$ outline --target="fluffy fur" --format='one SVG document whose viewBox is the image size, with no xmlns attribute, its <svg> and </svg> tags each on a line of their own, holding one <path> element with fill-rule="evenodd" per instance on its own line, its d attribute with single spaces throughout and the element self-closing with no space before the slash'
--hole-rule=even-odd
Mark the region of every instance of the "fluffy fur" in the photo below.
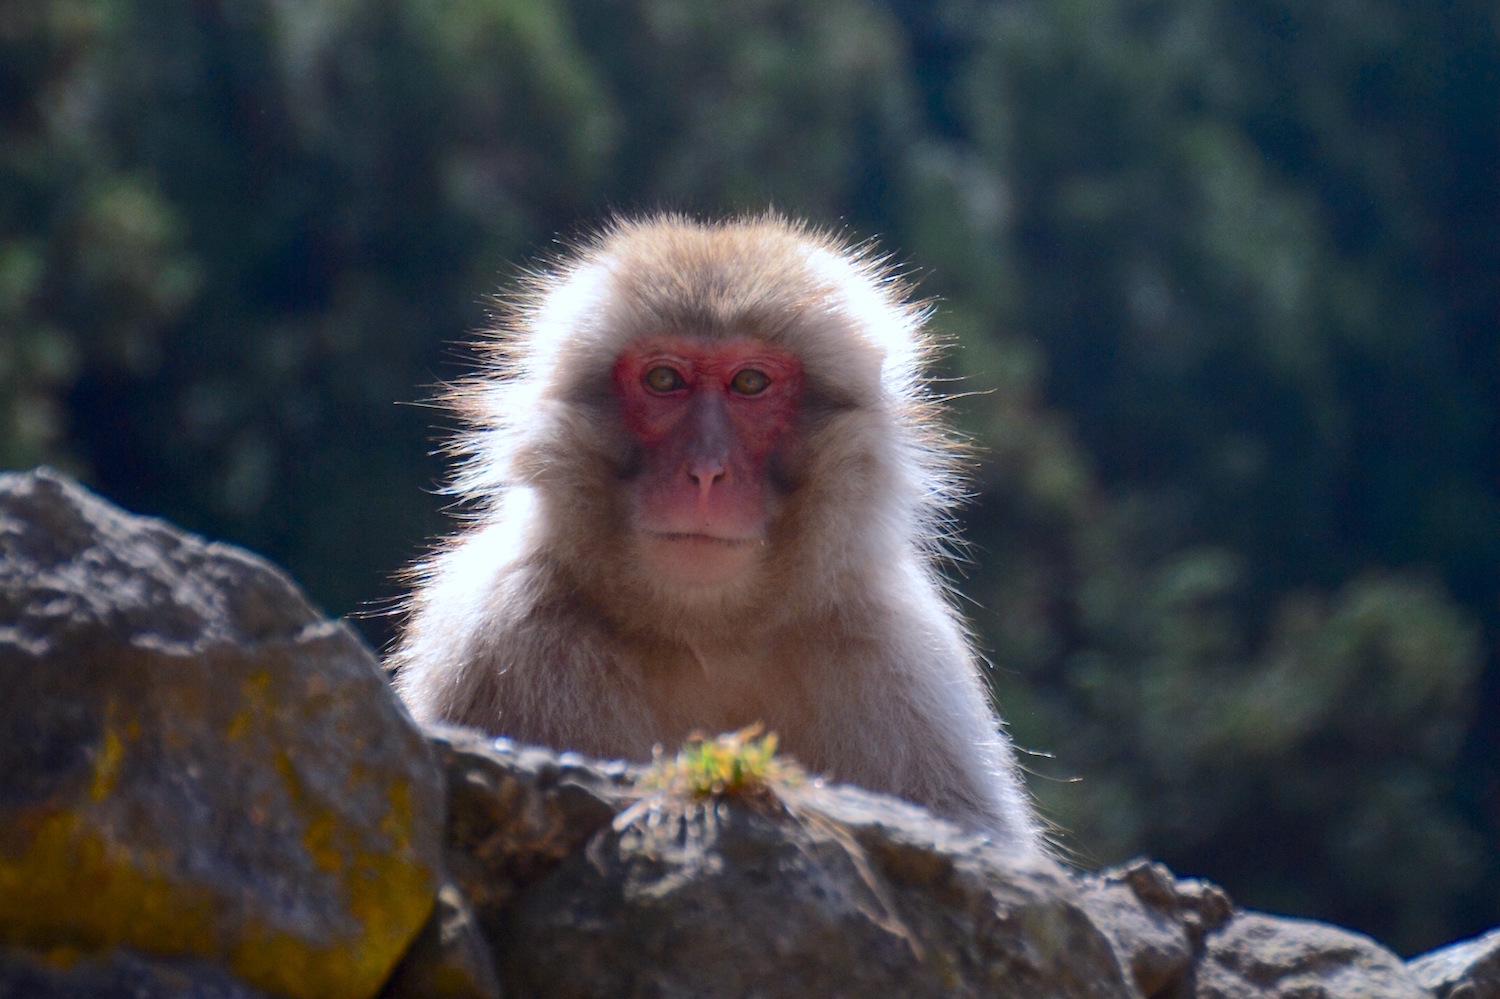
<svg viewBox="0 0 1500 999">
<path fill-rule="evenodd" d="M 619 222 L 549 269 L 530 275 L 491 338 L 485 370 L 455 388 L 449 400 L 468 427 L 453 447 L 462 459 L 453 490 L 470 503 L 474 522 L 419 567 L 406 631 L 393 655 L 397 688 L 419 720 L 459 722 L 523 740 L 608 757 L 648 760 L 655 743 L 674 749 L 691 731 L 724 731 L 760 720 L 811 771 L 904 797 L 1024 848 L 1037 847 L 1037 827 L 963 628 L 935 569 L 957 494 L 953 447 L 920 376 L 932 342 L 924 331 L 925 311 L 882 264 L 828 236 L 772 216 L 704 223 L 676 216 Z M 773 471 L 768 540 L 756 570 L 723 587 L 685 588 L 658 581 L 633 558 L 621 481 L 632 447 L 609 384 L 613 359 L 636 337 L 663 334 L 715 338 L 752 336 L 795 353 L 803 365 L 804 388 L 791 446 Z"/>
</svg>

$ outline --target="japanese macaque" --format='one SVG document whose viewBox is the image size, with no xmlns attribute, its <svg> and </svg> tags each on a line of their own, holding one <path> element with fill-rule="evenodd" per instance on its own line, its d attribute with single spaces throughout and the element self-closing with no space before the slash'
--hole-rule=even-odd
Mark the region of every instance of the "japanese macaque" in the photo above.
<svg viewBox="0 0 1500 999">
<path fill-rule="evenodd" d="M 473 523 L 419 567 L 406 630 L 393 654 L 396 687 L 418 720 L 468 724 L 508 737 L 607 758 L 650 760 L 654 744 L 672 752 L 692 731 L 715 733 L 761 722 L 811 772 L 903 797 L 1022 849 L 1040 849 L 1038 828 L 965 631 L 938 571 L 957 493 L 954 446 L 921 373 L 932 347 L 924 306 L 907 301 L 907 287 L 867 252 L 772 215 L 708 223 L 669 216 L 616 222 L 575 254 L 528 278 L 488 345 L 483 371 L 455 387 L 449 400 L 467 427 L 453 446 L 463 458 L 452 489 L 473 507 Z"/>
</svg>

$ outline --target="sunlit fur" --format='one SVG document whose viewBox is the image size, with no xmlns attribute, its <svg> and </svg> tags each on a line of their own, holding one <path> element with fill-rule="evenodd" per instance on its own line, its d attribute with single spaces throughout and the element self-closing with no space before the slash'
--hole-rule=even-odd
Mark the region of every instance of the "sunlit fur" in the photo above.
<svg viewBox="0 0 1500 999">
<path fill-rule="evenodd" d="M 462 460 L 452 489 L 469 503 L 474 522 L 418 568 L 407 629 L 393 656 L 397 687 L 418 719 L 462 722 L 516 738 L 607 757 L 648 760 L 654 743 L 673 750 L 691 731 L 728 731 L 759 720 L 811 771 L 904 797 L 1026 849 L 1037 847 L 1037 829 L 963 628 L 935 568 L 957 493 L 953 448 L 921 377 L 931 346 L 923 309 L 882 263 L 823 234 L 770 215 L 708 224 L 672 216 L 618 222 L 550 268 L 529 276 L 488 343 L 485 370 L 455 388 L 449 400 L 468 428 L 453 447 Z M 610 379 L 615 356 L 636 337 L 665 334 L 709 338 L 756 337 L 794 353 L 803 365 L 803 391 L 791 445 L 770 473 L 768 539 L 750 570 L 723 586 L 685 587 L 656 578 L 635 557 L 621 477 L 634 443 L 623 427 Z"/>
</svg>

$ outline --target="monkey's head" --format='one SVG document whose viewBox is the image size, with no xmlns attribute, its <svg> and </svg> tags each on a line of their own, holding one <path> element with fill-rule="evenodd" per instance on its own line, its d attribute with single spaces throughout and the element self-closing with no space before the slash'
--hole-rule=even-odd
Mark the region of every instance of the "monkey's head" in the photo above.
<svg viewBox="0 0 1500 999">
<path fill-rule="evenodd" d="M 868 589 L 867 564 L 935 536 L 953 499 L 952 451 L 919 376 L 931 342 L 922 332 L 925 311 L 905 300 L 906 287 L 866 254 L 773 216 L 709 223 L 671 217 L 616 224 L 545 272 L 530 275 L 492 340 L 492 364 L 454 394 L 471 430 L 459 443 L 469 457 L 456 489 L 489 504 L 496 519 L 525 515 L 555 564 L 559 557 L 579 594 L 602 605 L 656 606 L 664 621 L 721 629 L 751 613 L 762 622 L 781 606 L 837 603 L 850 577 Z"/>
</svg>

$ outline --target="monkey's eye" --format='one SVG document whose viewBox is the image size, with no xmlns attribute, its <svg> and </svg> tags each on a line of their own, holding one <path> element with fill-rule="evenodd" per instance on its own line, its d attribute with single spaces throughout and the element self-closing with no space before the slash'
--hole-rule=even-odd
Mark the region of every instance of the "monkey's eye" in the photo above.
<svg viewBox="0 0 1500 999">
<path fill-rule="evenodd" d="M 746 368 L 736 373 L 730 384 L 731 390 L 742 395 L 756 395 L 764 391 L 770 384 L 770 377 L 760 370 Z"/>
<path fill-rule="evenodd" d="M 647 371 L 643 378 L 643 382 L 647 389 L 655 393 L 669 393 L 685 387 L 685 381 L 679 372 L 669 366 L 658 366 Z"/>
</svg>

